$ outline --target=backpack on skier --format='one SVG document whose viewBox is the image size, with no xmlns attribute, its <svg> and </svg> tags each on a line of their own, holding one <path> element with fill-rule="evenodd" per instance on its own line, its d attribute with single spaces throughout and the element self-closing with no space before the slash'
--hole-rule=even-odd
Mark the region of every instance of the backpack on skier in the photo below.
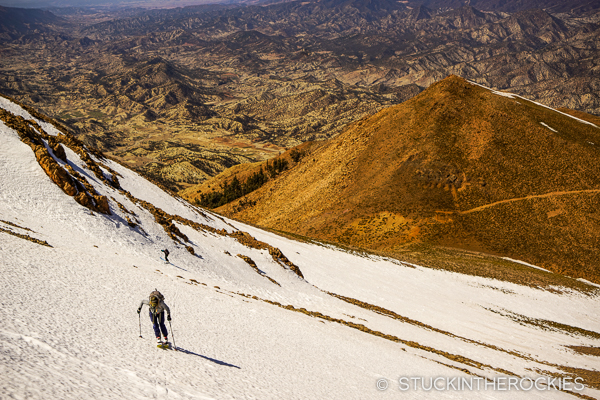
<svg viewBox="0 0 600 400">
<path fill-rule="evenodd" d="M 151 292 L 149 296 L 149 301 L 150 307 L 155 308 L 160 304 L 160 302 L 164 301 L 164 297 L 159 291 L 155 289 L 155 291 Z"/>
</svg>

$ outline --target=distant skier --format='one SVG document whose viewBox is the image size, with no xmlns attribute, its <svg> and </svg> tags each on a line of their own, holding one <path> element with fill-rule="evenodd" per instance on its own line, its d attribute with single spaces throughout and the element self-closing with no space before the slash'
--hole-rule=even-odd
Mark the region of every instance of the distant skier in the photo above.
<svg viewBox="0 0 600 400">
<path fill-rule="evenodd" d="M 139 315 L 144 304 L 149 305 L 149 315 L 152 322 L 155 334 L 157 338 L 157 346 L 168 346 L 168 332 L 164 322 L 164 311 L 167 310 L 167 320 L 171 321 L 170 309 L 164 302 L 164 297 L 157 289 L 149 295 L 149 299 L 142 300 L 137 310 Z M 164 342 L 161 341 L 161 331 L 164 338 Z"/>
<path fill-rule="evenodd" d="M 169 262 L 168 257 L 169 253 L 168 249 L 165 249 L 160 251 L 163 252 L 165 257 L 165 261 L 168 262 Z"/>
</svg>

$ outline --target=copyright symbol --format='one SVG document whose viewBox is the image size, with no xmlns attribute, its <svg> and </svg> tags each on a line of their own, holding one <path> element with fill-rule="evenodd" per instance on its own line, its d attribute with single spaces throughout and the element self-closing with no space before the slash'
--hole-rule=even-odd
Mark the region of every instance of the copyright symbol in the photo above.
<svg viewBox="0 0 600 400">
<path fill-rule="evenodd" d="M 383 391 L 387 390 L 389 386 L 388 382 L 385 378 L 381 378 L 377 380 L 376 385 L 376 386 L 378 390 Z"/>
</svg>

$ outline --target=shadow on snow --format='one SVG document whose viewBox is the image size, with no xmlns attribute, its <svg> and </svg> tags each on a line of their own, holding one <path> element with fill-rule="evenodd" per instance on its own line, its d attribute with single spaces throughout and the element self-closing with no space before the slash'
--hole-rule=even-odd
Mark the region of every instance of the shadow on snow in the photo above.
<svg viewBox="0 0 600 400">
<path fill-rule="evenodd" d="M 193 352 L 182 348 L 181 347 L 177 347 L 177 351 L 187 354 L 194 355 L 215 363 L 219 365 L 236 368 L 241 369 L 241 367 L 218 360 L 202 355 Z"/>
</svg>

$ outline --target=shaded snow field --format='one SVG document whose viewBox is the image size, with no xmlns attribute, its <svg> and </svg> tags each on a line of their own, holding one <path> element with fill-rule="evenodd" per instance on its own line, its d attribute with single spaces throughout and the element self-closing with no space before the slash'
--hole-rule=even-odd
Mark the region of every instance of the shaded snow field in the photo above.
<svg viewBox="0 0 600 400">
<path fill-rule="evenodd" d="M 149 212 L 118 191 L 101 183 L 74 151 L 66 150 L 68 162 L 110 200 L 111 217 L 91 212 L 63 193 L 40 168 L 31 149 L 21 142 L 16 132 L 0 122 L 0 259 L 0 366 L 2 399 L 371 399 L 392 398 L 505 399 L 551 399 L 576 398 L 566 390 L 400 390 L 399 377 L 500 378 L 513 374 L 520 378 L 564 374 L 559 365 L 598 371 L 598 357 L 576 353 L 566 346 L 600 346 L 600 337 L 523 323 L 525 319 L 551 321 L 593 332 L 600 332 L 599 297 L 569 290 L 551 292 L 505 282 L 448 272 L 376 257 L 361 257 L 330 247 L 292 241 L 258 229 L 206 213 L 170 196 L 132 171 L 108 160 L 97 160 L 117 172 L 123 189 L 167 212 L 229 232 L 239 229 L 281 250 L 304 273 L 304 280 L 272 259 L 267 250 L 247 248 L 233 238 L 197 230 L 177 223 L 197 255 L 172 240 Z M 157 350 L 146 307 L 139 318 L 135 308 L 155 287 L 164 294 L 173 314 L 171 339 L 181 351 Z M 406 319 L 397 319 L 339 300 L 327 291 L 386 309 Z M 139 227 L 130 227 L 116 201 L 135 214 Z M 260 299 L 321 313 L 321 318 L 270 304 Z M 21 108 L 0 98 L 0 107 L 30 119 Z M 257 272 L 236 254 L 249 256 L 263 273 L 279 283 L 280 287 Z M 9 231 L 48 242 L 50 248 L 4 232 Z M 164 264 L 158 257 L 168 247 L 172 264 Z M 585 388 L 583 394 L 600 399 L 600 390 Z"/>
</svg>

